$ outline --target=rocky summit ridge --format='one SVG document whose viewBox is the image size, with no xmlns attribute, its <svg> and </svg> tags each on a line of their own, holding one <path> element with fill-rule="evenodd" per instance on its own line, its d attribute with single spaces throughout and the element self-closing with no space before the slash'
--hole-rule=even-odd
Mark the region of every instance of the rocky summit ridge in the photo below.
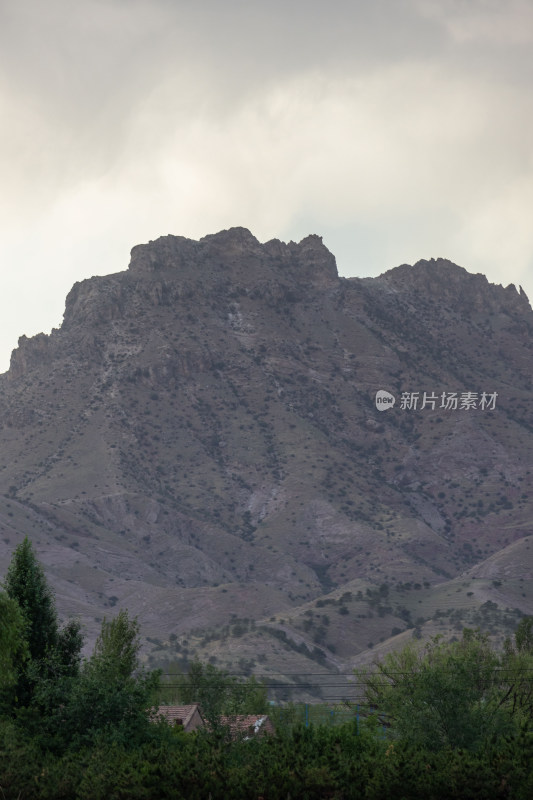
<svg viewBox="0 0 533 800">
<path fill-rule="evenodd" d="M 128 270 L 78 282 L 67 295 L 63 325 L 50 334 L 20 339 L 8 372 L 0 376 L 0 575 L 4 572 L 14 546 L 27 534 L 32 537 L 56 591 L 61 613 L 81 615 L 91 636 L 113 607 L 126 606 L 139 617 L 153 659 L 201 657 L 278 676 L 295 672 L 340 671 L 410 637 L 452 632 L 464 624 L 478 624 L 501 637 L 523 613 L 533 613 L 531 455 L 533 448 L 531 385 L 533 313 L 524 291 L 497 286 L 442 258 L 399 266 L 375 278 L 339 278 L 334 257 L 316 235 L 288 244 L 276 240 L 261 243 L 243 227 L 194 240 L 169 235 L 133 248 Z M 395 405 L 384 413 L 375 406 L 378 389 L 395 396 Z"/>
</svg>

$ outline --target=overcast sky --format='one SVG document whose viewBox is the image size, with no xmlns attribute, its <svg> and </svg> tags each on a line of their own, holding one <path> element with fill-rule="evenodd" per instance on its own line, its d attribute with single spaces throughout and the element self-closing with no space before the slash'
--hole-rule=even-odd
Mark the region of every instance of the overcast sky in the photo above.
<svg viewBox="0 0 533 800">
<path fill-rule="evenodd" d="M 322 234 L 343 276 L 374 276 L 393 266 L 432 257 L 445 257 L 500 284 L 519 283 L 533 299 L 533 0 L 332 0 L 328 2 L 207 0 L 0 0 L 0 370 L 5 370 L 18 338 L 60 326 L 66 294 L 76 280 L 126 269 L 131 246 L 170 233 L 197 238 L 235 225 L 248 227 L 260 239 L 299 240 L 309 233 Z"/>
</svg>

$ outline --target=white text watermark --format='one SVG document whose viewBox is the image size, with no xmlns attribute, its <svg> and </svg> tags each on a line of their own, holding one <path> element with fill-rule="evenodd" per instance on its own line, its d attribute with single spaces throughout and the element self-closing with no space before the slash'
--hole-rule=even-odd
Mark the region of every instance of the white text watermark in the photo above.
<svg viewBox="0 0 533 800">
<path fill-rule="evenodd" d="M 415 392 L 401 392 L 398 407 L 402 410 L 410 411 L 427 409 L 432 410 L 440 409 L 446 411 L 495 410 L 498 392 L 489 393 L 485 392 L 434 392 L 419 391 Z M 376 394 L 375 400 L 376 408 L 382 412 L 393 407 L 396 402 L 396 397 L 392 394 L 385 390 L 379 390 Z"/>
</svg>

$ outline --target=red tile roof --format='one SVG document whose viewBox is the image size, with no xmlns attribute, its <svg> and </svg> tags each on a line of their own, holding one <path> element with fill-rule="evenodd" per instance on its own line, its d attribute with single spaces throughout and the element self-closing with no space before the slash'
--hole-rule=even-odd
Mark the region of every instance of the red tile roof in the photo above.
<svg viewBox="0 0 533 800">
<path fill-rule="evenodd" d="M 154 717 L 163 716 L 172 725 L 182 725 L 185 730 L 194 730 L 204 725 L 204 721 L 199 710 L 199 704 L 190 704 L 192 705 L 172 706 L 160 706 L 155 713 Z"/>
</svg>

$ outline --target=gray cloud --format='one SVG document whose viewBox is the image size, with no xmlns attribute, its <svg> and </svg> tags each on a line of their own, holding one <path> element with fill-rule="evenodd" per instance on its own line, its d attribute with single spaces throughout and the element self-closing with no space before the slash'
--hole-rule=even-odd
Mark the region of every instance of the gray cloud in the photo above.
<svg viewBox="0 0 533 800">
<path fill-rule="evenodd" d="M 374 274 L 403 261 L 441 254 L 498 282 L 520 282 L 533 294 L 532 236 L 529 221 L 533 189 L 531 70 L 531 3 L 517 2 L 414 0 L 285 4 L 102 0 L 70 4 L 63 0 L 0 5 L 0 188 L 3 340 L 0 344 L 0 360 L 15 344 L 18 333 L 30 334 L 59 324 L 64 296 L 75 279 L 125 268 L 131 245 L 168 232 L 197 236 L 236 224 L 249 226 L 259 238 L 298 238 L 310 232 L 323 233 L 344 274 Z"/>
</svg>

